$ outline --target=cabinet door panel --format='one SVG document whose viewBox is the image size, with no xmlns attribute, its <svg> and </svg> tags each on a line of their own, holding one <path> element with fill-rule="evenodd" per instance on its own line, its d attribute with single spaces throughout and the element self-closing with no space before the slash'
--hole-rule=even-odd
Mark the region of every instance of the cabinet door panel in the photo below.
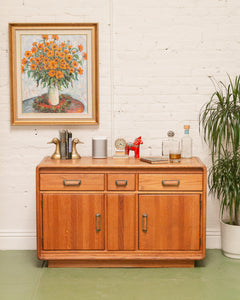
<svg viewBox="0 0 240 300">
<path fill-rule="evenodd" d="M 135 250 L 136 248 L 136 215 L 136 196 L 128 194 L 109 194 L 108 197 L 108 250 Z"/>
<path fill-rule="evenodd" d="M 200 194 L 182 194 L 180 195 L 139 195 L 139 249 L 144 250 L 198 250 L 200 246 L 199 240 L 200 236 Z"/>
<path fill-rule="evenodd" d="M 71 250 L 104 249 L 104 195 L 82 194 L 43 194 L 43 248 L 46 250 Z"/>
</svg>

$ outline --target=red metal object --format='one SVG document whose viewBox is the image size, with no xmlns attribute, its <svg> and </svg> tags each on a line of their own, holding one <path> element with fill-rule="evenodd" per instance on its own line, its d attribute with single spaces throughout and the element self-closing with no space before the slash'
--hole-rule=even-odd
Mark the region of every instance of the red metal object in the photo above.
<svg viewBox="0 0 240 300">
<path fill-rule="evenodd" d="M 129 151 L 134 151 L 135 153 L 135 158 L 139 158 L 140 144 L 143 144 L 143 142 L 141 138 L 141 136 L 137 138 L 136 138 L 134 142 L 132 143 L 127 143 L 126 147 L 125 148 L 125 154 L 129 155 Z"/>
</svg>

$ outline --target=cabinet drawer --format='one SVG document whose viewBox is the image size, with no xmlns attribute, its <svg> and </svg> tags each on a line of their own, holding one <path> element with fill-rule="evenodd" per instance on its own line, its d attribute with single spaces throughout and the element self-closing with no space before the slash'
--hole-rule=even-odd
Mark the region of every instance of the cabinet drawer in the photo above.
<svg viewBox="0 0 240 300">
<path fill-rule="evenodd" d="M 114 191 L 117 190 L 123 190 L 130 191 L 135 190 L 136 185 L 135 182 L 135 174 L 108 174 L 108 190 Z"/>
<path fill-rule="evenodd" d="M 104 174 L 40 174 L 40 190 L 82 190 L 84 191 L 89 190 L 87 191 L 96 190 L 104 190 Z"/>
<path fill-rule="evenodd" d="M 140 174 L 139 177 L 139 190 L 143 191 L 152 191 L 175 190 L 181 190 L 185 191 L 202 190 L 203 185 L 202 180 L 203 182 L 202 174 Z"/>
</svg>

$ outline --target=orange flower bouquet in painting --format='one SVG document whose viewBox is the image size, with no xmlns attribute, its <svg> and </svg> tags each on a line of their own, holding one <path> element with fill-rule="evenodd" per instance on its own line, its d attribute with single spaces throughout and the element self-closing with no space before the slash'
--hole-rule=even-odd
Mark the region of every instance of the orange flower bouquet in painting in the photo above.
<svg viewBox="0 0 240 300">
<path fill-rule="evenodd" d="M 22 73 L 28 72 L 27 73 L 28 78 L 32 78 L 36 82 L 37 86 L 41 85 L 43 88 L 48 87 L 48 94 L 43 95 L 35 99 L 33 106 L 36 111 L 43 112 L 64 112 L 70 105 L 71 99 L 70 101 L 66 95 L 59 95 L 59 91 L 63 88 L 68 88 L 70 85 L 73 86 L 73 81 L 78 79 L 83 73 L 84 60 L 87 60 L 87 53 L 83 52 L 83 46 L 79 45 L 75 47 L 68 42 L 60 41 L 58 35 L 51 35 L 51 38 L 47 35 L 42 35 L 42 39 L 38 42 L 33 42 L 31 49 L 25 52 L 21 62 L 22 64 Z"/>
</svg>

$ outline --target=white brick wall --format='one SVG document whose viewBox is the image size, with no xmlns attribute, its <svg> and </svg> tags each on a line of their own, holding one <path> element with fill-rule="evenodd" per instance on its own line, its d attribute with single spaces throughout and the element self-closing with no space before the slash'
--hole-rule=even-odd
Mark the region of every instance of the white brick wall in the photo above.
<svg viewBox="0 0 240 300">
<path fill-rule="evenodd" d="M 8 22 L 99 22 L 100 126 L 70 126 L 74 136 L 78 137 L 85 143 L 79 147 L 81 156 L 91 155 L 91 139 L 93 135 L 107 135 L 109 139 L 109 155 L 112 155 L 112 145 L 115 137 L 122 136 L 131 141 L 140 134 L 143 138 L 142 153 L 147 153 L 150 145 L 154 154 L 161 153 L 161 141 L 169 129 L 174 129 L 178 138 L 183 134 L 183 124 L 190 123 L 193 140 L 193 154 L 198 156 L 209 166 L 209 160 L 207 148 L 203 143 L 198 131 L 198 116 L 200 108 L 208 99 L 214 88 L 208 76 L 214 75 L 217 79 L 225 81 L 228 73 L 232 76 L 237 75 L 240 68 L 240 36 L 238 30 L 240 19 L 240 4 L 238 0 L 171 0 L 87 0 L 52 1 L 48 0 L 11 0 L 0 2 L 0 64 L 1 68 L 0 79 L 0 134 L 1 138 L 0 157 L 0 249 L 26 249 L 35 248 L 35 168 L 43 156 L 50 155 L 53 151 L 53 146 L 45 144 L 65 126 L 10 126 L 9 70 L 8 53 Z M 207 246 L 212 247 L 220 247 L 220 241 L 218 221 L 218 201 L 208 197 L 207 214 Z"/>
</svg>

